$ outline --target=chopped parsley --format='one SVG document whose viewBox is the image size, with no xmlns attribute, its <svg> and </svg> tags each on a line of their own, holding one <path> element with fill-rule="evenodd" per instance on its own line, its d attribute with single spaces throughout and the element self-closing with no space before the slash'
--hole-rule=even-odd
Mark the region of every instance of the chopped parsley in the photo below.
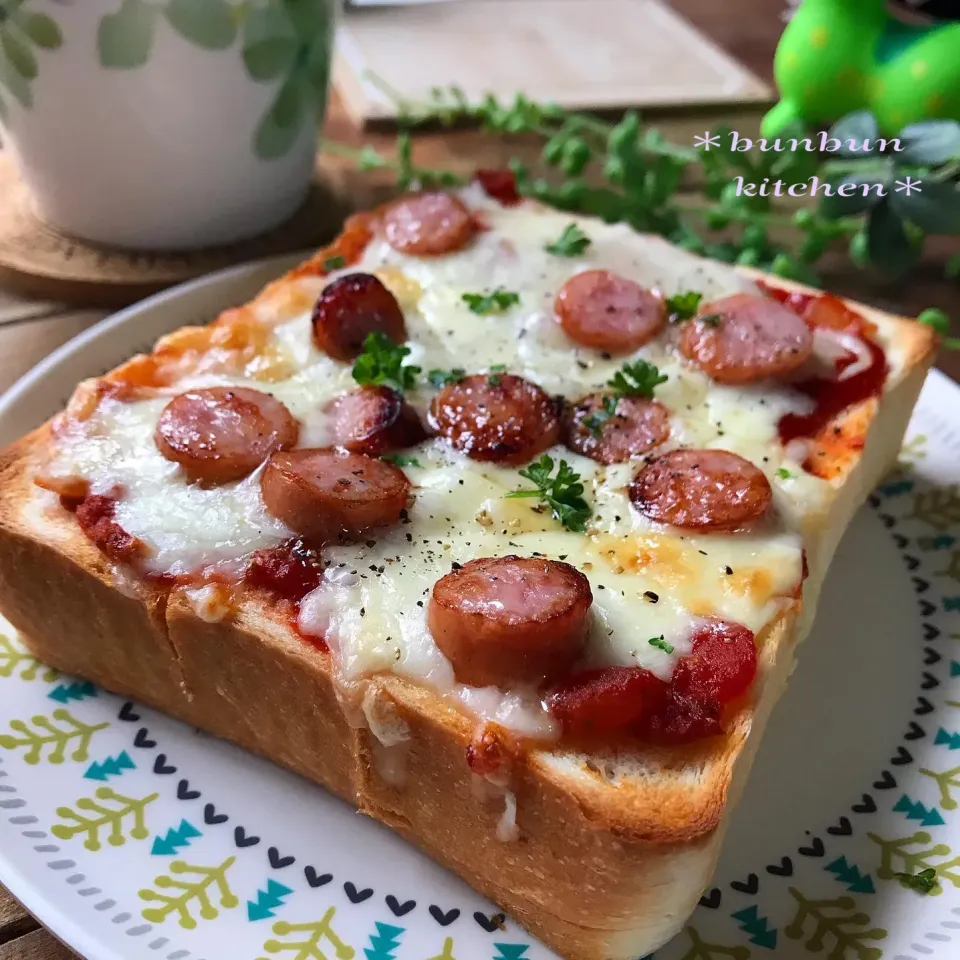
<svg viewBox="0 0 960 960">
<path fill-rule="evenodd" d="M 390 462 L 400 467 L 411 466 L 422 469 L 422 465 L 418 459 L 412 456 L 397 453 L 395 454 L 385 454 L 380 457 L 381 460 Z"/>
<path fill-rule="evenodd" d="M 653 364 L 641 359 L 632 363 L 627 363 L 608 381 L 608 385 L 620 396 L 633 396 L 647 398 L 652 398 L 656 386 L 667 381 L 668 377 L 664 374 Z"/>
<path fill-rule="evenodd" d="M 570 223 L 563 231 L 557 240 L 546 245 L 544 249 L 548 252 L 557 256 L 574 257 L 583 253 L 592 244 L 590 238 L 574 223 Z"/>
<path fill-rule="evenodd" d="M 793 478 L 796 475 L 784 467 L 779 467 L 776 472 L 776 476 L 781 479 L 785 480 Z"/>
<path fill-rule="evenodd" d="M 421 368 L 416 366 L 402 364 L 411 351 L 408 347 L 395 344 L 381 331 L 373 331 L 364 340 L 363 351 L 356 359 L 352 369 L 353 379 L 360 385 L 385 385 L 401 393 L 414 387 Z"/>
<path fill-rule="evenodd" d="M 593 436 L 598 437 L 601 435 L 604 424 L 615 415 L 618 403 L 618 398 L 614 396 L 604 396 L 602 409 L 584 418 L 583 425 Z"/>
<path fill-rule="evenodd" d="M 933 889 L 939 885 L 939 881 L 936 872 L 934 868 L 926 868 L 918 874 L 898 873 L 894 873 L 893 877 L 899 880 L 903 886 L 913 889 L 925 895 L 930 893 Z"/>
<path fill-rule="evenodd" d="M 534 484 L 536 489 L 523 489 L 506 494 L 508 498 L 537 497 L 551 508 L 554 517 L 566 528 L 575 532 L 584 532 L 586 522 L 593 514 L 583 496 L 584 488 L 579 476 L 565 460 L 559 460 L 556 476 L 552 476 L 555 461 L 545 453 L 539 460 L 531 464 L 527 469 L 519 471 L 520 475 Z"/>
<path fill-rule="evenodd" d="M 648 644 L 651 646 L 661 650 L 667 654 L 672 654 L 674 651 L 674 646 L 665 641 L 664 635 L 661 634 L 659 637 L 654 637 L 648 640 Z"/>
<path fill-rule="evenodd" d="M 324 271 L 332 271 L 343 268 L 346 264 L 346 261 L 344 257 L 340 255 L 336 255 L 326 259 L 323 264 Z"/>
<path fill-rule="evenodd" d="M 502 381 L 501 375 L 505 373 L 507 369 L 505 364 L 494 364 L 489 369 L 489 374 L 487 378 L 487 382 L 489 386 L 496 387 L 500 386 Z"/>
<path fill-rule="evenodd" d="M 687 291 L 667 298 L 666 302 L 670 323 L 682 322 L 693 318 L 696 314 L 703 296 L 701 292 Z"/>
<path fill-rule="evenodd" d="M 440 369 L 433 369 L 428 372 L 427 377 L 429 384 L 438 389 L 450 384 L 460 382 L 466 375 L 465 369 L 461 368 L 454 368 L 448 371 Z"/>
<path fill-rule="evenodd" d="M 510 307 L 520 302 L 519 294 L 498 288 L 489 294 L 469 293 L 464 293 L 461 298 L 468 305 L 471 312 L 481 315 L 499 314 L 504 312 Z"/>
</svg>

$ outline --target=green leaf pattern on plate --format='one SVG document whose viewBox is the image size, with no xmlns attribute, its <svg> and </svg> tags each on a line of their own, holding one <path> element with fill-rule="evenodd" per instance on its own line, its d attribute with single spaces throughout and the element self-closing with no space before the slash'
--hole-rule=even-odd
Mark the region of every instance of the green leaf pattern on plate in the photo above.
<svg viewBox="0 0 960 960">
<path fill-rule="evenodd" d="M 25 9 L 31 0 L 0 0 L 0 84 L 22 107 L 29 109 L 33 103 L 32 82 L 39 74 L 39 63 L 33 48 L 50 51 L 62 46 L 63 39 L 61 31 L 55 20 L 47 14 Z M 6 118 L 8 111 L 6 101 L 0 96 L 0 118 Z"/>
</svg>

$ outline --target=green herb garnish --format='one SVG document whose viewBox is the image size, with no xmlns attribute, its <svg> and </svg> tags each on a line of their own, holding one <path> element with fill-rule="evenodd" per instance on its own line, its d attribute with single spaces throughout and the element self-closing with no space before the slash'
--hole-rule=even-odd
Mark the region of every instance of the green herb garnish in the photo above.
<svg viewBox="0 0 960 960">
<path fill-rule="evenodd" d="M 899 880 L 903 886 L 913 889 L 925 895 L 930 893 L 939 883 L 938 877 L 934 868 L 926 868 L 918 874 L 911 874 L 899 872 L 893 874 L 893 877 Z"/>
<path fill-rule="evenodd" d="M 960 349 L 960 337 L 949 337 L 950 323 L 949 318 L 946 313 L 938 308 L 926 308 L 917 317 L 918 322 L 933 328 L 941 338 L 941 344 L 948 349 Z"/>
<path fill-rule="evenodd" d="M 665 641 L 664 635 L 660 635 L 659 637 L 654 637 L 648 640 L 649 645 L 659 649 L 668 654 L 672 654 L 674 651 L 674 646 Z"/>
<path fill-rule="evenodd" d="M 606 422 L 616 414 L 618 402 L 618 398 L 614 396 L 605 396 L 603 400 L 602 409 L 584 418 L 583 425 L 591 434 L 598 437 L 602 432 L 603 427 Z"/>
<path fill-rule="evenodd" d="M 702 293 L 694 291 L 685 292 L 676 294 L 666 299 L 666 304 L 670 321 L 674 323 L 688 320 L 695 316 L 703 297 Z"/>
<path fill-rule="evenodd" d="M 380 457 L 381 460 L 391 462 L 400 467 L 411 466 L 422 469 L 422 465 L 416 457 L 396 453 L 394 454 L 385 454 Z"/>
<path fill-rule="evenodd" d="M 709 150 L 669 140 L 631 109 L 613 121 L 532 99 L 521 92 L 508 100 L 489 95 L 478 101 L 454 86 L 433 88 L 419 103 L 408 100 L 375 75 L 369 78 L 398 109 L 400 127 L 392 150 L 327 141 L 324 148 L 352 158 L 358 170 L 392 169 L 398 189 L 440 189 L 465 182 L 456 172 L 419 165 L 414 148 L 414 130 L 431 123 L 451 127 L 463 121 L 481 127 L 492 136 L 518 136 L 540 148 L 534 163 L 515 155 L 507 161 L 519 194 L 574 216 L 592 216 L 664 238 L 696 254 L 818 286 L 817 264 L 825 257 L 844 257 L 851 270 L 898 279 L 917 270 L 931 239 L 960 235 L 960 122 L 956 119 L 933 119 L 910 124 L 887 140 L 880 140 L 877 119 L 867 110 L 856 110 L 839 119 L 827 134 L 835 144 L 869 141 L 876 146 L 869 151 L 817 150 L 802 121 L 781 117 L 775 135 L 798 149 L 764 152 L 757 141 L 748 153 L 734 147 L 734 131 L 718 125 L 712 129 Z M 824 188 L 799 210 L 772 184 L 812 184 L 815 176 Z M 960 251 L 947 256 L 943 272 L 950 281 L 960 277 Z M 906 193 L 895 188 L 908 176 L 923 187 Z M 577 252 L 557 243 L 557 255 L 572 256 Z M 952 337 L 946 346 L 960 347 L 960 337 Z"/>
<path fill-rule="evenodd" d="M 539 460 L 531 464 L 527 469 L 519 471 L 520 475 L 534 483 L 536 490 L 519 490 L 506 494 L 507 498 L 539 498 L 551 508 L 554 517 L 566 528 L 575 532 L 584 532 L 586 522 L 593 514 L 583 497 L 584 489 L 579 476 L 565 460 L 560 459 L 556 475 L 552 477 L 555 461 L 545 453 Z"/>
<path fill-rule="evenodd" d="M 494 387 L 498 387 L 501 385 L 502 379 L 501 375 L 505 373 L 507 368 L 505 364 L 494 364 L 489 369 L 489 374 L 487 378 L 488 385 Z"/>
<path fill-rule="evenodd" d="M 627 363 L 608 381 L 608 385 L 620 396 L 633 396 L 647 398 L 652 398 L 656 387 L 668 380 L 667 375 L 661 373 L 659 369 L 653 364 L 641 359 L 632 363 Z"/>
<path fill-rule="evenodd" d="M 361 385 L 385 385 L 401 393 L 414 387 L 421 368 L 413 365 L 404 365 L 403 361 L 410 353 L 410 348 L 395 344 L 381 331 L 374 331 L 367 336 L 363 345 L 363 352 L 356 358 L 352 370 L 354 380 Z"/>
<path fill-rule="evenodd" d="M 786 480 L 793 478 L 795 475 L 785 467 L 779 467 L 776 472 L 776 476 L 781 479 Z"/>
<path fill-rule="evenodd" d="M 481 315 L 501 314 L 510 307 L 519 303 L 521 299 L 517 293 L 498 288 L 489 294 L 464 293 L 461 298 L 468 305 L 471 312 Z"/>
<path fill-rule="evenodd" d="M 711 314 L 706 314 L 698 318 L 698 322 L 714 328 L 719 327 L 722 320 L 722 315 L 718 313 L 709 313 Z"/>
<path fill-rule="evenodd" d="M 438 369 L 433 369 L 428 372 L 427 379 L 431 386 L 438 389 L 450 384 L 460 382 L 466 375 L 466 371 L 462 368 L 454 368 L 448 371 Z"/>
<path fill-rule="evenodd" d="M 572 257 L 579 256 L 590 246 L 592 241 L 575 223 L 571 223 L 563 231 L 557 240 L 545 246 L 546 251 L 557 256 Z"/>
<path fill-rule="evenodd" d="M 323 264 L 324 270 L 328 272 L 343 268 L 346 264 L 346 261 L 344 257 L 340 255 L 336 255 L 326 259 Z"/>
</svg>

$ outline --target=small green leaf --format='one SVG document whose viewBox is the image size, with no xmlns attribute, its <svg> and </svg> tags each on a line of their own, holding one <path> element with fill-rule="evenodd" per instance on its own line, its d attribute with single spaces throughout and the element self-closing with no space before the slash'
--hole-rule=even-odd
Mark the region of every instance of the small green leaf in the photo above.
<svg viewBox="0 0 960 960">
<path fill-rule="evenodd" d="M 164 11 L 169 23 L 184 39 L 204 49 L 215 50 L 227 49 L 233 42 L 237 33 L 237 25 L 231 13 L 231 5 L 224 0 L 170 0 Z"/>
<path fill-rule="evenodd" d="M 608 381 L 608 385 L 620 396 L 630 396 L 646 398 L 652 398 L 656 387 L 668 380 L 668 376 L 661 373 L 658 367 L 647 361 L 640 359 L 632 363 L 628 362 Z"/>
<path fill-rule="evenodd" d="M 24 108 L 31 108 L 33 101 L 30 83 L 22 77 L 20 73 L 16 71 L 4 57 L 0 56 L 0 82 Z"/>
<path fill-rule="evenodd" d="M 786 480 L 794 477 L 794 474 L 784 467 L 779 467 L 776 472 L 776 476 L 780 479 Z"/>
<path fill-rule="evenodd" d="M 391 462 L 400 467 L 411 466 L 418 468 L 422 468 L 422 463 L 415 457 L 398 453 L 381 455 L 380 459 L 384 461 Z"/>
<path fill-rule="evenodd" d="M 108 14 L 101 18 L 98 29 L 97 45 L 100 64 L 104 67 L 114 69 L 132 69 L 144 65 L 149 57 L 155 32 L 158 9 L 140 0 L 124 0 L 117 13 Z"/>
<path fill-rule="evenodd" d="M 891 206 L 901 218 L 915 224 L 926 232 L 933 234 L 960 234 L 960 186 L 949 181 L 943 182 L 927 179 L 920 181 L 920 188 L 911 190 L 908 196 L 906 191 L 893 193 L 890 198 Z"/>
<path fill-rule="evenodd" d="M 343 268 L 346 264 L 346 261 L 344 257 L 340 255 L 335 255 L 326 259 L 323 264 L 324 271 L 332 271 Z"/>
<path fill-rule="evenodd" d="M 258 126 L 254 144 L 257 155 L 264 159 L 274 159 L 285 155 L 291 148 L 300 130 L 303 108 L 301 89 L 297 78 L 293 76 L 286 81 L 279 91 L 273 104 Z"/>
<path fill-rule="evenodd" d="M 583 253 L 591 244 L 590 238 L 574 223 L 570 223 L 563 231 L 557 240 L 545 246 L 546 251 L 557 256 L 574 257 Z"/>
<path fill-rule="evenodd" d="M 313 40 L 321 30 L 325 29 L 330 20 L 333 5 L 329 2 L 319 2 L 319 0 L 282 0 L 282 4 L 293 25 L 296 32 L 302 41 L 309 42 Z"/>
<path fill-rule="evenodd" d="M 888 173 L 869 172 L 851 174 L 830 182 L 829 186 L 834 191 L 831 196 L 825 192 L 820 195 L 818 209 L 822 215 L 830 219 L 837 219 L 862 213 L 879 204 L 886 193 L 890 177 Z M 850 195 L 844 196 L 839 193 L 840 188 L 844 190 Z"/>
<path fill-rule="evenodd" d="M 899 135 L 905 150 L 897 155 L 897 162 L 923 164 L 935 166 L 960 158 L 960 124 L 953 120 L 934 120 L 910 125 L 902 130 Z"/>
<path fill-rule="evenodd" d="M 866 152 L 861 149 L 850 151 L 847 141 L 852 140 L 861 147 L 864 140 L 874 140 L 878 135 L 878 128 L 876 120 L 868 110 L 862 110 L 850 114 L 840 119 L 830 128 L 829 137 L 841 140 L 841 149 L 837 152 L 839 156 L 856 157 L 862 157 Z"/>
<path fill-rule="evenodd" d="M 665 640 L 664 635 L 659 635 L 661 636 L 650 638 L 647 643 L 651 646 L 661 650 L 667 654 L 673 654 L 675 647 Z"/>
<path fill-rule="evenodd" d="M 669 297 L 665 301 L 670 322 L 675 323 L 685 321 L 695 316 L 703 297 L 702 293 L 692 290 L 679 293 Z"/>
<path fill-rule="evenodd" d="M 915 890 L 920 893 L 925 895 L 930 893 L 933 889 L 939 885 L 939 879 L 935 869 L 931 867 L 923 870 L 916 874 L 911 874 L 903 872 L 898 872 L 893 874 L 894 878 L 899 880 L 903 886 Z"/>
<path fill-rule="evenodd" d="M 870 262 L 884 273 L 894 277 L 902 275 L 917 261 L 919 250 L 910 240 L 904 228 L 904 224 L 888 204 L 885 203 L 874 208 L 871 212 L 867 227 L 867 254 Z"/>
<path fill-rule="evenodd" d="M 286 72 L 292 65 L 297 49 L 297 38 L 290 20 L 276 7 L 262 7 L 251 11 L 244 24 L 242 57 L 247 70 L 252 78 L 259 81 L 271 80 Z"/>
<path fill-rule="evenodd" d="M 353 378 L 359 385 L 384 385 L 400 393 L 414 388 L 421 368 L 417 366 L 404 364 L 404 360 L 411 352 L 409 347 L 395 344 L 381 331 L 370 332 L 364 341 L 362 353 L 357 356 L 352 369 Z"/>
<path fill-rule="evenodd" d="M 932 327 L 939 335 L 943 336 L 948 334 L 950 329 L 950 323 L 949 318 L 946 313 L 938 308 L 927 308 L 920 313 L 917 317 L 918 322 Z"/>
<path fill-rule="evenodd" d="M 7 28 L 0 32 L 0 44 L 10 66 L 25 80 L 33 80 L 37 75 L 38 69 L 36 59 L 32 51 Z"/>
<path fill-rule="evenodd" d="M 454 383 L 460 382 L 466 375 L 466 371 L 462 368 L 455 368 L 448 371 L 437 369 L 431 369 L 427 375 L 428 382 L 435 388 L 440 389 L 445 386 Z"/>
<path fill-rule="evenodd" d="M 501 314 L 521 301 L 517 293 L 498 288 L 489 294 L 469 293 L 464 293 L 461 298 L 468 306 L 470 311 L 479 315 Z"/>
<path fill-rule="evenodd" d="M 42 13 L 21 10 L 16 13 L 15 18 L 16 23 L 37 47 L 44 49 L 57 49 L 62 45 L 63 37 L 60 28 L 52 18 Z"/>
</svg>

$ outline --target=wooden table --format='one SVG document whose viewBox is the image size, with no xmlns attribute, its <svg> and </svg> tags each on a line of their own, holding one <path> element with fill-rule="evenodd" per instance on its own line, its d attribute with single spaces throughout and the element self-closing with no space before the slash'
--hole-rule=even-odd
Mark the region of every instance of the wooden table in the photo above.
<svg viewBox="0 0 960 960">
<path fill-rule="evenodd" d="M 69 310 L 57 305 L 26 301 L 0 292 L 0 392 L 6 390 L 15 380 L 56 347 L 103 317 L 104 311 Z M 671 0 L 676 8 L 763 78 L 770 80 L 772 56 L 782 25 L 779 15 L 782 4 L 765 0 Z M 830 286 L 837 291 L 897 312 L 915 314 L 927 306 L 938 306 L 954 318 L 954 333 L 960 336 L 960 284 L 944 281 L 941 268 L 948 255 L 957 249 L 956 241 L 929 250 L 922 270 L 906 286 L 877 290 L 843 269 L 839 261 L 824 272 Z M 0 886 L 0 960 L 77 960 L 75 956 L 48 933 Z M 516 149 L 473 132 L 461 132 L 424 135 L 418 143 L 418 157 L 425 166 L 470 168 L 501 163 Z M 338 189 L 349 193 L 359 208 L 379 201 L 386 193 L 385 181 L 354 174 L 346 164 L 331 159 L 325 166 Z M 325 134 L 338 141 L 359 143 L 364 140 L 387 147 L 389 136 L 362 136 L 352 127 L 337 103 L 332 103 Z M 960 352 L 942 357 L 940 367 L 960 381 Z"/>
</svg>

